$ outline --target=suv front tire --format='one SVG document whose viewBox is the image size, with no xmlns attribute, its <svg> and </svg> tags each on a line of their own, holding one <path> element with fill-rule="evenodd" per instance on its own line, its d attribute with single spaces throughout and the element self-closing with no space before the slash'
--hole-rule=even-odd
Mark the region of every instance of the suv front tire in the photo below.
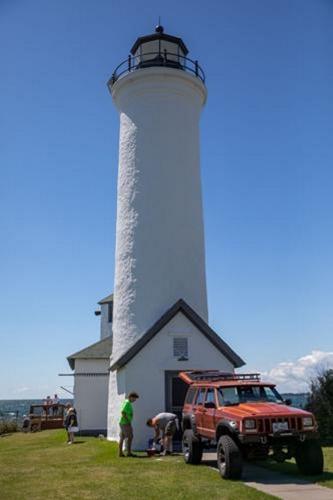
<svg viewBox="0 0 333 500">
<path fill-rule="evenodd" d="M 242 457 L 241 452 L 239 448 L 233 439 L 228 435 L 223 435 L 218 439 L 217 450 L 217 462 L 219 471 L 222 478 L 229 479 L 240 479 L 242 472 Z"/>
</svg>

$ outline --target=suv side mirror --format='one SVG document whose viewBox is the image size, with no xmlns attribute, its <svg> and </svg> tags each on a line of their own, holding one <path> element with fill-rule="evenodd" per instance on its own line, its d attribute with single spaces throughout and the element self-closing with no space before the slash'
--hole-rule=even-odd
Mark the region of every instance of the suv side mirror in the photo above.
<svg viewBox="0 0 333 500">
<path fill-rule="evenodd" d="M 291 406 L 292 404 L 292 399 L 289 398 L 285 400 L 285 404 L 288 406 Z"/>
<path fill-rule="evenodd" d="M 204 405 L 205 408 L 208 409 L 216 409 L 216 404 L 213 402 L 206 402 Z"/>
</svg>

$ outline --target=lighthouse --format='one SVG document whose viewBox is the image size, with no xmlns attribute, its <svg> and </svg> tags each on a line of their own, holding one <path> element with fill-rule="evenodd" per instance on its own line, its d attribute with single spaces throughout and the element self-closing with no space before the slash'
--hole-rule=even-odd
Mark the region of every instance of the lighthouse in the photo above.
<svg viewBox="0 0 333 500">
<path fill-rule="evenodd" d="M 165 33 L 163 26 L 157 26 L 155 32 L 136 40 L 127 59 L 116 68 L 108 84 L 120 120 L 116 234 L 115 270 L 108 408 L 108 439 L 117 439 L 120 408 L 126 394 L 134 390 L 141 396 L 135 405 L 134 446 L 144 448 L 149 432 L 145 426 L 145 419 L 161 411 L 181 411 L 185 388 L 177 377 L 178 371 L 191 368 L 206 369 L 217 368 L 230 371 L 243 364 L 242 360 L 208 325 L 203 214 L 200 169 L 199 120 L 207 95 L 204 72 L 197 61 L 189 58 L 187 47 L 181 38 Z"/>
</svg>

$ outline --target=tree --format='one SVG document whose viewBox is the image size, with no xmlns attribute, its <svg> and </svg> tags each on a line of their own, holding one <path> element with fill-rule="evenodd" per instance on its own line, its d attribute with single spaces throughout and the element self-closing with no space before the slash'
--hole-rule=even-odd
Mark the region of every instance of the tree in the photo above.
<svg viewBox="0 0 333 500">
<path fill-rule="evenodd" d="M 321 441 L 326 444 L 333 444 L 333 368 L 324 370 L 311 380 L 310 387 L 310 393 L 307 408 L 310 411 L 314 413 L 318 423 Z"/>
</svg>

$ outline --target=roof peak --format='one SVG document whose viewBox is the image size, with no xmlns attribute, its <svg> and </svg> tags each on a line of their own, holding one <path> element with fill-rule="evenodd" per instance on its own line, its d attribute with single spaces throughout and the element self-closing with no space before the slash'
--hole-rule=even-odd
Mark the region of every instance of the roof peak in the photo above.
<svg viewBox="0 0 333 500">
<path fill-rule="evenodd" d="M 190 320 L 222 354 L 237 368 L 246 364 L 217 333 L 190 307 L 184 299 L 179 299 L 176 303 L 163 314 L 158 321 L 157 321 L 137 340 L 135 344 L 126 351 L 121 357 L 116 360 L 113 360 L 110 369 L 112 371 L 120 368 L 128 363 L 149 342 L 165 325 L 169 323 L 172 318 L 180 311 Z"/>
</svg>

